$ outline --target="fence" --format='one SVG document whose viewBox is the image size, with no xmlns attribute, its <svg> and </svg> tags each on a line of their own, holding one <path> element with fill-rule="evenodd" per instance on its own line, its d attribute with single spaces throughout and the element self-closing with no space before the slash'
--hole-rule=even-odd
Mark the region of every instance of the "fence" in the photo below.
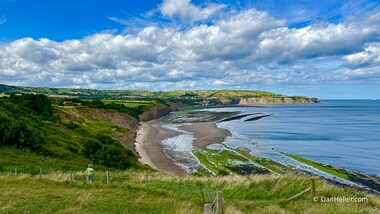
<svg viewBox="0 0 380 214">
<path fill-rule="evenodd" d="M 153 179 L 153 183 L 148 174 L 144 174 L 142 178 L 139 173 L 140 179 L 133 179 L 126 173 L 121 174 L 117 172 L 114 175 L 113 172 L 105 171 L 107 172 L 96 172 L 96 183 L 108 186 L 112 186 L 112 184 L 120 184 L 121 182 L 128 183 L 132 180 L 140 180 L 141 188 L 145 188 L 146 193 L 149 194 L 151 186 L 154 186 L 154 191 L 161 190 L 166 190 L 169 188 L 176 191 L 188 199 L 196 197 L 204 202 L 204 214 L 222 214 L 224 211 L 224 199 L 222 195 L 222 190 L 219 186 L 213 194 L 207 186 L 194 184 L 195 183 L 190 184 L 185 180 L 180 179 L 180 181 L 173 179 L 173 182 L 178 185 L 169 185 L 164 182 L 157 182 L 161 179 Z M 71 185 L 82 183 L 87 184 L 85 172 L 69 172 L 69 173 L 60 173 L 60 179 L 55 179 L 66 182 Z M 44 176 L 52 176 L 52 174 L 47 174 L 43 169 L 27 171 L 15 168 L 13 174 L 11 171 L 5 174 L 17 176 L 22 174 L 25 175 L 26 173 L 39 179 L 45 178 Z M 310 178 L 310 187 L 309 187 L 295 195 L 283 201 L 286 202 L 296 199 L 309 192 L 310 192 L 313 197 L 316 193 L 315 178 Z"/>
<path fill-rule="evenodd" d="M 310 187 L 307 188 L 301 192 L 285 200 L 285 202 L 295 199 L 300 197 L 308 192 L 310 192 L 313 197 L 315 196 L 316 191 L 315 178 L 311 178 L 310 181 Z"/>
</svg>

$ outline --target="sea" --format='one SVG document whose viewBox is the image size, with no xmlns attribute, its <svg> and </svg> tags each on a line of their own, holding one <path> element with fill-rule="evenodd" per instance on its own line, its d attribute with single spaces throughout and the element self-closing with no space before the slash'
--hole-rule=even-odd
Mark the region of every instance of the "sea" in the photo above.
<svg viewBox="0 0 380 214">
<path fill-rule="evenodd" d="M 367 174 L 380 176 L 380 100 L 321 100 L 321 104 L 285 105 L 262 105 L 235 107 L 213 108 L 203 109 L 209 111 L 238 111 L 242 114 L 257 113 L 265 115 L 272 115 L 255 121 L 244 121 L 248 118 L 217 123 L 219 127 L 229 129 L 233 135 L 226 139 L 224 143 L 230 147 L 246 147 L 250 149 L 252 155 L 270 158 L 285 164 L 292 164 L 289 159 L 280 153 L 287 153 L 307 158 L 319 162 L 357 172 L 361 172 Z"/>
</svg>

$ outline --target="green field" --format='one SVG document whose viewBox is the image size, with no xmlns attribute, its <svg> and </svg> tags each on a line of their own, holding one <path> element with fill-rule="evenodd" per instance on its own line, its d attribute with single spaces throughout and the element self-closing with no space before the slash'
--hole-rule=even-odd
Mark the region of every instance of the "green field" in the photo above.
<svg viewBox="0 0 380 214">
<path fill-rule="evenodd" d="M 154 103 L 150 101 L 141 101 L 125 100 L 113 100 L 103 99 L 102 102 L 106 103 L 104 104 L 114 103 L 118 104 L 122 104 L 127 107 L 134 108 L 140 106 L 150 106 L 154 105 Z"/>
<path fill-rule="evenodd" d="M 149 173 L 148 178 L 149 182 L 148 191 L 146 189 L 145 172 L 130 171 L 110 173 L 110 183 L 107 187 L 105 171 L 98 171 L 92 184 L 85 184 L 84 174 L 80 172 L 74 173 L 72 183 L 70 183 L 70 173 L 57 173 L 38 175 L 26 175 L 0 174 L 0 213 L 203 213 L 203 204 L 214 201 L 216 188 L 221 187 L 224 200 L 225 213 L 345 213 L 377 213 L 380 207 L 380 197 L 359 192 L 353 189 L 332 186 L 325 181 L 317 179 L 316 186 L 316 197 L 346 197 L 367 198 L 368 202 L 354 203 L 330 203 L 314 202 L 310 193 L 286 203 L 286 199 L 310 186 L 309 177 L 284 175 L 280 176 L 269 175 L 247 176 L 203 177 L 185 176 L 181 177 L 158 173 Z"/>
</svg>

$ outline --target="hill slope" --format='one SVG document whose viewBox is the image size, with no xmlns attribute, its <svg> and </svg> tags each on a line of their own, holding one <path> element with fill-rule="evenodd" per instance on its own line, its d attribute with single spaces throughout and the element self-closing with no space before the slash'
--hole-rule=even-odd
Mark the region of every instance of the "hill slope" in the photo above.
<svg viewBox="0 0 380 214">
<path fill-rule="evenodd" d="M 140 166 L 133 151 L 133 144 L 136 130 L 138 126 L 138 121 L 134 118 L 127 114 L 113 109 L 109 109 L 83 106 L 78 107 L 68 106 L 58 106 L 52 107 L 50 99 L 43 95 L 38 95 L 26 94 L 28 95 L 6 97 L 0 98 L 0 170 L 13 171 L 15 167 L 19 170 L 28 169 L 38 169 L 43 166 L 52 170 L 61 170 L 80 169 L 86 166 L 90 162 L 94 162 L 103 166 L 121 169 Z"/>
</svg>

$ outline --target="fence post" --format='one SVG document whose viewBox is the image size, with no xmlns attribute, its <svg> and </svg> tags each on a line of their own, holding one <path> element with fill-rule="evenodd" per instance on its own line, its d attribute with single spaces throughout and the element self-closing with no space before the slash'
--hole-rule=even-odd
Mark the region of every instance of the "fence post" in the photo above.
<svg viewBox="0 0 380 214">
<path fill-rule="evenodd" d="M 146 190 L 148 193 L 149 185 L 148 174 L 145 174 L 145 180 L 146 186 Z"/>
<path fill-rule="evenodd" d="M 17 176 L 17 168 L 15 168 L 15 176 Z"/>
<path fill-rule="evenodd" d="M 70 184 L 72 184 L 73 180 L 73 174 L 71 170 L 70 172 Z"/>
<path fill-rule="evenodd" d="M 41 179 L 42 173 L 42 169 L 40 167 L 39 179 Z"/>
<path fill-rule="evenodd" d="M 212 214 L 212 205 L 210 204 L 204 204 L 204 214 Z"/>
<path fill-rule="evenodd" d="M 222 192 L 220 188 L 218 188 L 217 191 L 217 201 L 216 214 L 223 214 L 223 201 Z"/>
<path fill-rule="evenodd" d="M 110 172 L 106 171 L 106 175 L 107 187 L 109 184 L 109 173 Z"/>
<path fill-rule="evenodd" d="M 315 178 L 311 178 L 310 180 L 311 184 L 311 195 L 314 196 L 315 196 L 316 191 L 315 182 Z"/>
</svg>

